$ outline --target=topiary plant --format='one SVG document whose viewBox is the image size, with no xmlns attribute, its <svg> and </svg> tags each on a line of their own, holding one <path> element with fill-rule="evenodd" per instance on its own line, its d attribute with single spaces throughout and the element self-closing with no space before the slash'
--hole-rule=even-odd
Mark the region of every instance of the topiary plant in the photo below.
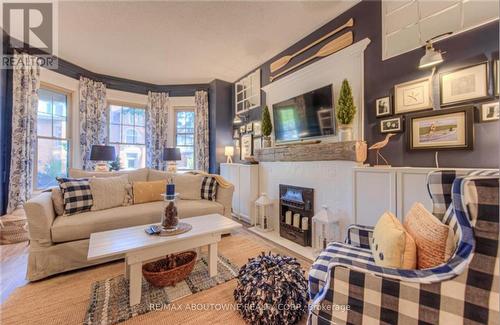
<svg viewBox="0 0 500 325">
<path fill-rule="evenodd" d="M 347 79 L 343 79 L 337 106 L 337 118 L 340 124 L 347 125 L 351 123 L 356 113 L 356 107 L 353 102 L 352 91 Z"/>
<path fill-rule="evenodd" d="M 262 133 L 265 137 L 269 137 L 271 134 L 273 129 L 270 115 L 269 110 L 267 105 L 266 105 L 263 110 L 262 115 Z"/>
</svg>

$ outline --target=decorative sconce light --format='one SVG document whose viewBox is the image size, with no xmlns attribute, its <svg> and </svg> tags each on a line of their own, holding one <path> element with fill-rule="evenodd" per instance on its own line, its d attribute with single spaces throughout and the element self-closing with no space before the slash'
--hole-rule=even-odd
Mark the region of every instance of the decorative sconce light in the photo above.
<svg viewBox="0 0 500 325">
<path fill-rule="evenodd" d="M 444 61 L 442 54 L 445 53 L 437 50 L 433 47 L 433 41 L 439 38 L 453 34 L 449 32 L 434 37 L 426 41 L 425 50 L 425 54 L 420 60 L 419 65 L 419 69 L 424 69 L 434 67 Z"/>
</svg>

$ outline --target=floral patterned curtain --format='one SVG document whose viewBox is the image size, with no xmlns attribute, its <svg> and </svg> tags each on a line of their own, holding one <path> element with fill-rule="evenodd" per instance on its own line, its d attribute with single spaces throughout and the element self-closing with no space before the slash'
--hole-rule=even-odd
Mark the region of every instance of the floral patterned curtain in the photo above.
<svg viewBox="0 0 500 325">
<path fill-rule="evenodd" d="M 146 163 L 147 167 L 160 170 L 164 170 L 166 166 L 166 162 L 163 159 L 163 149 L 167 147 L 167 137 L 168 115 L 170 102 L 168 93 L 148 92 L 148 102 L 146 112 L 146 123 L 147 127 L 146 142 Z"/>
<path fill-rule="evenodd" d="M 80 145 L 80 150 L 82 162 L 82 168 L 85 170 L 91 170 L 95 168 L 95 163 L 90 160 L 90 156 L 92 145 L 106 144 L 107 134 L 107 127 L 106 123 L 107 119 L 106 108 L 106 87 L 104 83 L 95 81 L 84 77 L 80 77 L 79 92 Z"/>
<path fill-rule="evenodd" d="M 32 180 L 35 157 L 36 138 L 37 134 L 36 122 L 36 118 L 38 103 L 38 91 L 40 84 L 40 69 L 37 62 L 37 58 L 26 54 L 15 53 L 15 65 L 13 71 L 13 101 L 12 124 L 12 141 L 10 171 L 9 186 L 9 195 L 7 213 L 11 212 L 17 208 L 22 206 L 31 196 L 33 187 Z"/>
<path fill-rule="evenodd" d="M 196 103 L 195 112 L 196 119 L 195 142 L 196 162 L 195 169 L 200 170 L 207 172 L 209 168 L 209 141 L 208 98 L 208 93 L 205 91 L 195 91 L 195 105 Z"/>
</svg>

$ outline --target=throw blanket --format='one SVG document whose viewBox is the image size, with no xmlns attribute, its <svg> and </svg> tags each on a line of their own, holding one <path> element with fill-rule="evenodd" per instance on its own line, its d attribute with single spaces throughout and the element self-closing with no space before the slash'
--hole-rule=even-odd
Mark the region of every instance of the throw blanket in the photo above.
<svg viewBox="0 0 500 325">
<path fill-rule="evenodd" d="M 214 174 L 210 174 L 203 171 L 196 170 L 194 171 L 187 172 L 191 174 L 198 175 L 214 177 L 218 184 L 220 186 L 223 188 L 230 188 L 232 185 L 232 183 L 228 182 L 225 178 L 220 175 Z"/>
</svg>

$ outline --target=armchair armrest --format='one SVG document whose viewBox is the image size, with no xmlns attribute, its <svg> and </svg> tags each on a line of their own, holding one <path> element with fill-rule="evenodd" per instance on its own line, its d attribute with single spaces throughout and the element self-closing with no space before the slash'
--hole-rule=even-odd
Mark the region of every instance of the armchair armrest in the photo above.
<svg viewBox="0 0 500 325">
<path fill-rule="evenodd" d="M 51 192 L 44 192 L 27 201 L 24 206 L 28 222 L 29 236 L 30 240 L 35 241 L 41 246 L 52 246 L 51 231 L 52 224 L 55 218 L 55 214 L 51 196 Z"/>
<path fill-rule="evenodd" d="M 367 226 L 352 224 L 347 227 L 346 232 L 346 236 L 345 243 L 355 247 L 368 249 L 370 248 L 369 241 L 373 235 L 374 227 L 370 226 Z"/>
</svg>

